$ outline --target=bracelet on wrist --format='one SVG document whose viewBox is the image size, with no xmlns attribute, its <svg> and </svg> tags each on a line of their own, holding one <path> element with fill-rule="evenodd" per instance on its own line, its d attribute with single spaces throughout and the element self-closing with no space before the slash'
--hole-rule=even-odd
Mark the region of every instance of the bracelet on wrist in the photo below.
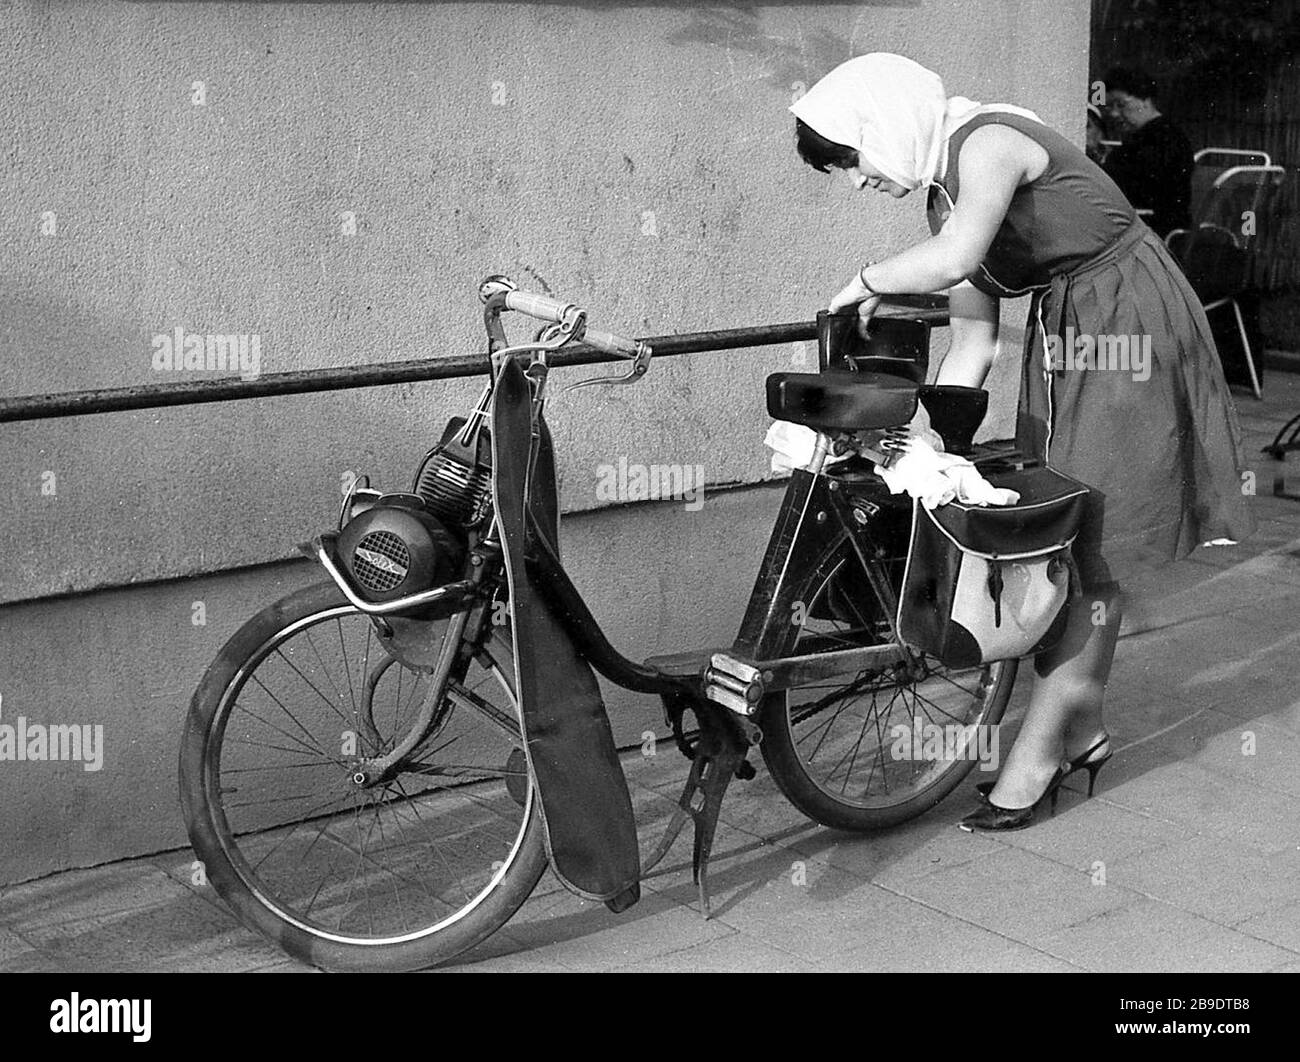
<svg viewBox="0 0 1300 1062">
<path fill-rule="evenodd" d="M 869 262 L 861 268 L 859 272 L 859 280 L 870 296 L 876 297 L 880 297 L 882 293 L 873 288 L 866 279 L 865 274 L 867 269 L 874 265 L 874 262 Z"/>
</svg>

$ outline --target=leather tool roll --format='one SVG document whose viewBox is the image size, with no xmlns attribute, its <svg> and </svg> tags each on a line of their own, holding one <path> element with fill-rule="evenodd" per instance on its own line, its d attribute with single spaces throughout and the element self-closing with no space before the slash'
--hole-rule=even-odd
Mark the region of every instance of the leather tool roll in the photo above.
<svg viewBox="0 0 1300 1062">
<path fill-rule="evenodd" d="M 531 542 L 526 510 L 529 480 L 534 491 L 550 497 L 532 497 L 531 506 L 549 532 L 551 521 L 542 516 L 557 512 L 553 458 L 549 445 L 537 446 L 537 468 L 524 467 L 533 431 L 529 386 L 521 368 L 512 360 L 498 378 L 492 404 L 492 438 L 495 508 L 508 574 L 517 689 L 528 761 L 544 821 L 547 851 L 555 873 L 567 888 L 584 897 L 601 900 L 619 899 L 618 910 L 634 902 L 640 874 L 639 851 L 631 801 L 595 675 L 531 581 L 524 559 Z M 546 441 L 543 424 L 538 433 Z"/>
</svg>

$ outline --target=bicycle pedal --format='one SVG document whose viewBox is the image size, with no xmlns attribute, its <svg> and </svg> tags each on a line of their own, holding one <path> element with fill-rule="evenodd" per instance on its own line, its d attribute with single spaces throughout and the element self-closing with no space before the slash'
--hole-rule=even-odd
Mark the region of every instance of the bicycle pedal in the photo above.
<svg viewBox="0 0 1300 1062">
<path fill-rule="evenodd" d="M 759 703 L 766 692 L 762 674 L 756 667 L 722 653 L 715 653 L 703 675 L 705 697 L 744 717 L 753 716 L 757 711 Z"/>
</svg>

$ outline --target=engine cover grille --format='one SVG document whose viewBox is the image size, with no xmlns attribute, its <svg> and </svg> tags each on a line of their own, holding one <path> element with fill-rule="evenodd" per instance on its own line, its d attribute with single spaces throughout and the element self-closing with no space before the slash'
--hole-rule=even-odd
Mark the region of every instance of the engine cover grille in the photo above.
<svg viewBox="0 0 1300 1062">
<path fill-rule="evenodd" d="M 410 567 L 410 555 L 406 545 L 395 533 L 381 530 L 365 535 L 354 549 L 352 564 L 354 576 L 364 588 L 373 593 L 382 593 L 393 589 L 400 585 L 406 577 Z"/>
</svg>

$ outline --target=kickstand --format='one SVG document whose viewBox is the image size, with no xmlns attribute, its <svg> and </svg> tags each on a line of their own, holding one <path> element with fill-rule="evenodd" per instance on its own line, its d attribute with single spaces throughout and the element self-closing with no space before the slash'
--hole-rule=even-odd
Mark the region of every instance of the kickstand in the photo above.
<svg viewBox="0 0 1300 1062">
<path fill-rule="evenodd" d="M 730 782 L 746 758 L 746 748 L 730 735 L 704 723 L 702 718 L 701 734 L 695 748 L 691 769 L 678 801 L 678 805 L 657 848 L 645 863 L 643 873 L 649 872 L 666 855 L 688 820 L 694 823 L 693 880 L 697 886 L 701 914 L 706 921 L 711 915 L 708 881 L 708 864 L 723 799 Z"/>
</svg>

